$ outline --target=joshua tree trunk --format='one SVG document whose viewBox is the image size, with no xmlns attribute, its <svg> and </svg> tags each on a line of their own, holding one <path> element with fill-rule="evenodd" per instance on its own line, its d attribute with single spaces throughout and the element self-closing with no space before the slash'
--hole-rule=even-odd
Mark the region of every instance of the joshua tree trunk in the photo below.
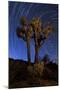
<svg viewBox="0 0 60 90">
<path fill-rule="evenodd" d="M 36 30 L 37 32 L 36 28 L 34 33 L 35 41 L 35 63 L 38 63 L 38 42 L 37 38 L 37 34 Z"/>
<path fill-rule="evenodd" d="M 35 48 L 35 63 L 38 63 L 38 49 L 36 45 Z"/>
<path fill-rule="evenodd" d="M 28 59 L 28 63 L 29 65 L 31 60 L 30 55 L 30 39 L 27 35 L 27 53 Z"/>
</svg>

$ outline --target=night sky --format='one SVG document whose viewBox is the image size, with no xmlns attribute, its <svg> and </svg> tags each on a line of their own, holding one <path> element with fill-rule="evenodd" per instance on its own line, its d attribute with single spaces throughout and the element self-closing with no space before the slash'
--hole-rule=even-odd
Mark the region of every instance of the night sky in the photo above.
<svg viewBox="0 0 60 90">
<path fill-rule="evenodd" d="M 33 17 L 40 17 L 42 21 L 43 25 L 43 26 L 47 25 L 47 24 L 49 21 L 52 25 L 54 29 L 54 32 L 50 34 L 48 38 L 43 45 L 39 50 L 39 57 L 42 58 L 43 58 L 45 54 L 48 54 L 51 60 L 53 60 L 53 61 L 58 58 L 58 5 L 56 4 L 48 4 L 34 3 L 18 2 L 14 2 L 10 1 L 8 2 L 9 12 L 9 17 L 8 15 L 9 21 L 9 56 L 10 58 L 19 59 L 27 60 L 27 49 L 26 42 L 22 41 L 24 40 L 18 38 L 16 34 L 16 29 L 20 24 L 20 20 L 21 16 L 25 16 L 29 22 Z M 33 63 L 34 60 L 34 56 L 35 52 L 34 51 L 34 43 L 35 42 L 31 41 L 31 46 L 30 44 L 31 48 L 31 59 Z"/>
</svg>

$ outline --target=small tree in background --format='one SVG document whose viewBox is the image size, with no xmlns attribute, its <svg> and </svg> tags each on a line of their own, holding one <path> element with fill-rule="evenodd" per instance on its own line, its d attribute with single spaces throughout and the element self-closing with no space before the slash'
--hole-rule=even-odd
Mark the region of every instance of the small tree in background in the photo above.
<svg viewBox="0 0 60 90">
<path fill-rule="evenodd" d="M 50 61 L 49 55 L 47 54 L 46 53 L 42 60 L 42 62 L 43 60 L 45 64 L 49 63 Z"/>
</svg>

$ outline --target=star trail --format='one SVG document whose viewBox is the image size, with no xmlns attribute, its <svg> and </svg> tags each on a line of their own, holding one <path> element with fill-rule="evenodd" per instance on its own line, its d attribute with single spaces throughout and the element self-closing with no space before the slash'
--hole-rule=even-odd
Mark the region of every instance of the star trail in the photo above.
<svg viewBox="0 0 60 90">
<path fill-rule="evenodd" d="M 43 26 L 47 25 L 48 21 L 49 22 L 53 25 L 54 29 L 54 32 L 52 33 L 51 34 L 45 42 L 43 46 L 42 46 L 39 51 L 39 55 L 42 59 L 46 53 L 47 54 L 48 54 L 51 59 L 51 60 L 55 61 L 53 60 L 58 59 L 58 5 L 56 4 L 48 4 L 34 3 L 18 2 L 9 1 L 8 3 L 9 9 L 9 56 L 10 58 L 19 59 L 27 60 L 27 51 L 26 42 L 25 42 L 21 39 L 18 38 L 16 34 L 16 30 L 17 26 L 21 25 L 20 24 L 20 20 L 21 16 L 25 16 L 29 22 L 33 17 L 40 17 L 42 21 L 43 25 Z M 35 54 L 34 50 L 34 46 L 32 40 L 31 42 L 31 46 L 30 44 L 31 48 L 31 59 L 33 63 L 34 60 L 34 52 Z"/>
</svg>

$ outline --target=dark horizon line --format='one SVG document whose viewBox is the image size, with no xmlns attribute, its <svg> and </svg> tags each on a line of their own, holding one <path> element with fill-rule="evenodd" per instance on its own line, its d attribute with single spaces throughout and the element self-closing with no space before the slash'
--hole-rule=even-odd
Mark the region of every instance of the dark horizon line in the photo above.
<svg viewBox="0 0 60 90">
<path fill-rule="evenodd" d="M 10 60 L 11 59 L 15 61 L 22 61 L 27 62 L 29 60 L 19 59 L 18 58 L 16 59 L 11 57 L 7 58 Z M 56 64 L 59 64 L 55 62 L 54 62 L 51 60 L 49 61 Z M 32 62 L 31 60 L 31 63 L 34 63 L 34 61 Z M 39 60 L 39 61 L 43 61 L 41 60 L 43 59 Z M 58 62 L 58 58 L 57 61 Z M 55 58 L 55 60 L 56 60 L 56 59 Z"/>
</svg>

